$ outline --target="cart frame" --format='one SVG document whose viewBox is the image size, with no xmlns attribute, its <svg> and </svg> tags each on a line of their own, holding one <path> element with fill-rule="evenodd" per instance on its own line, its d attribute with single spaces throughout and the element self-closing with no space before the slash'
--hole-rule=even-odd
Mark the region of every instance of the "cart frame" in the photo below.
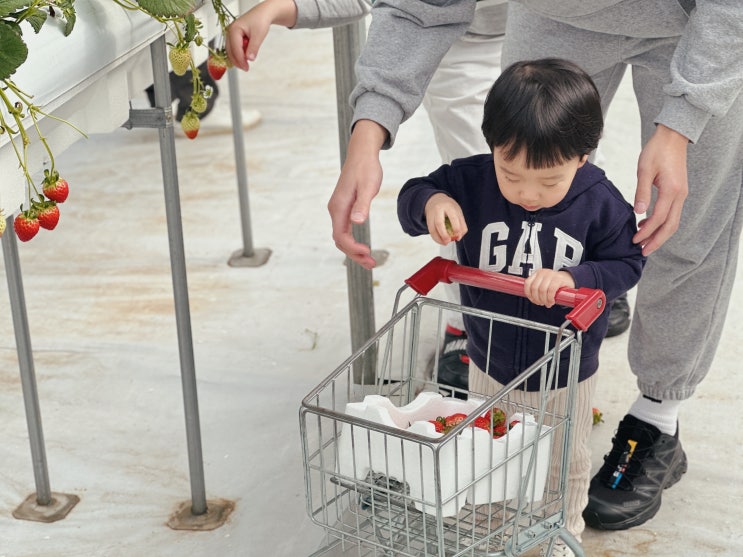
<svg viewBox="0 0 743 557">
<path fill-rule="evenodd" d="M 573 307 L 560 328 L 425 297 L 438 282 L 455 282 L 524 296 L 523 278 L 474 269 L 437 257 L 408 279 L 396 296 L 391 319 L 304 398 L 299 411 L 304 465 L 307 511 L 311 519 L 326 530 L 327 544 L 311 555 L 435 556 L 439 557 L 520 555 L 534 547 L 560 538 L 580 557 L 584 554 L 578 542 L 564 527 L 565 503 L 574 401 L 576 393 L 582 334 L 603 311 L 606 299 L 599 289 L 561 289 L 555 298 L 558 304 Z M 544 353 L 493 397 L 438 384 L 435 374 L 439 350 L 445 325 L 445 312 L 455 311 L 494 323 L 544 334 Z M 503 437 L 494 440 L 494 425 L 487 431 L 474 427 L 477 417 L 493 414 L 498 408 L 519 419 Z M 436 434 L 423 416 L 432 409 L 443 412 L 461 407 L 468 417 L 442 434 Z M 566 396 L 553 397 L 558 365 L 568 365 Z M 354 367 L 361 365 L 377 370 L 374 383 L 354 384 Z M 540 391 L 525 401 L 521 388 L 530 377 L 539 377 Z M 416 291 L 412 299 L 402 306 L 403 295 L 410 289 Z"/>
</svg>

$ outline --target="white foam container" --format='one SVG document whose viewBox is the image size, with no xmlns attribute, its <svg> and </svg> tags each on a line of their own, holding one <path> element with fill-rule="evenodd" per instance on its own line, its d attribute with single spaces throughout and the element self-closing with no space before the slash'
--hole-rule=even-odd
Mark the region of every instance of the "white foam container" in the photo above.
<svg viewBox="0 0 743 557">
<path fill-rule="evenodd" d="M 507 418 L 521 420 L 501 438 L 493 439 L 488 431 L 475 427 L 465 428 L 460 434 L 440 441 L 438 453 L 406 434 L 413 433 L 434 439 L 444 437 L 429 420 L 458 413 L 471 414 L 484 402 L 477 399 L 461 400 L 430 392 L 422 392 L 409 404 L 397 408 L 386 396 L 367 395 L 362 402 L 346 404 L 346 414 L 399 430 L 399 436 L 344 422 L 338 440 L 338 472 L 352 480 L 363 481 L 371 471 L 408 484 L 409 492 L 405 495 L 412 500 L 418 510 L 435 515 L 438 509 L 435 471 L 436 460 L 440 470 L 440 507 L 442 516 L 455 516 L 465 503 L 482 504 L 507 500 L 518 496 L 520 487 L 526 482 L 529 460 L 534 449 L 538 426 L 533 416 L 517 414 Z M 541 500 L 549 468 L 551 437 L 549 433 L 539 441 L 526 493 L 534 493 L 534 500 Z M 548 426 L 542 426 L 542 432 L 550 432 Z"/>
</svg>

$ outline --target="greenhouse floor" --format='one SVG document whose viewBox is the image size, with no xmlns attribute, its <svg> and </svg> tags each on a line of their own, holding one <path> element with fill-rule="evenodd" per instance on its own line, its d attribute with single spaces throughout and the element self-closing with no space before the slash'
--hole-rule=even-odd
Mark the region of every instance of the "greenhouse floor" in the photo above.
<svg viewBox="0 0 743 557">
<path fill-rule="evenodd" d="M 0 557 L 111 557 L 138 556 L 301 557 L 322 548 L 324 531 L 307 518 L 298 417 L 301 399 L 351 353 L 346 266 L 333 243 L 326 204 L 339 172 L 332 32 L 275 30 L 268 38 L 252 71 L 239 77 L 242 105 L 253 116 L 245 136 L 253 248 L 271 250 L 270 259 L 260 267 L 235 267 L 226 263 L 235 251 L 243 250 L 226 79 L 215 112 L 204 121 L 203 134 L 192 142 L 179 135 L 176 142 L 207 500 L 235 504 L 225 523 L 211 530 L 177 530 L 166 523 L 191 496 L 179 359 L 157 132 L 144 129 L 92 136 L 59 155 L 57 165 L 72 186 L 58 228 L 19 246 L 51 489 L 80 499 L 64 519 L 49 523 L 16 519 L 12 512 L 36 491 L 10 311 L 0 310 L 0 418 L 3 422 L 0 460 Z M 661 512 L 646 524 L 625 532 L 585 531 L 584 548 L 589 557 L 743 556 L 743 532 L 739 513 L 743 506 L 743 430 L 729 420 L 743 392 L 741 318 L 736 311 L 743 302 L 743 283 L 738 283 L 713 372 L 681 410 L 682 438 L 690 466 L 682 481 L 664 494 Z M 388 321 L 395 295 L 404 280 L 438 251 L 427 238 L 407 238 L 399 229 L 395 213 L 396 192 L 408 177 L 429 172 L 439 165 L 426 114 L 421 109 L 402 129 L 395 149 L 383 154 L 384 185 L 372 208 L 372 246 L 390 253 L 386 263 L 374 271 L 375 326 Z M 597 403 L 606 421 L 593 428 L 594 465 L 597 469 L 618 422 L 637 394 L 626 360 L 626 334 L 604 342 Z M 607 174 L 631 197 L 638 146 L 637 116 L 629 83 L 624 83 L 610 114 L 601 151 Z M 0 308 L 8 308 L 7 294 L 1 294 Z"/>
</svg>

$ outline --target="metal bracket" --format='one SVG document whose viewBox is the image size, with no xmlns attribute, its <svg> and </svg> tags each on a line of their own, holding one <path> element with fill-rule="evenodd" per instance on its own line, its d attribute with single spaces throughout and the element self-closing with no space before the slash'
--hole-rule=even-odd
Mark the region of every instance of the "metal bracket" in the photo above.
<svg viewBox="0 0 743 557">
<path fill-rule="evenodd" d="M 136 128 L 152 128 L 163 129 L 173 126 L 173 116 L 171 107 L 154 107 L 143 109 L 134 109 L 130 108 L 129 115 L 129 119 L 121 126 L 129 130 Z"/>
</svg>

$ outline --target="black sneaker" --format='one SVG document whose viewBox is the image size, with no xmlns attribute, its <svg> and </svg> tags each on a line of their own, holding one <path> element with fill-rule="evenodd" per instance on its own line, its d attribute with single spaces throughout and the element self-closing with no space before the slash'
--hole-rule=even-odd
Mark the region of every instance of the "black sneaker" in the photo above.
<svg viewBox="0 0 743 557">
<path fill-rule="evenodd" d="M 608 329 L 606 334 L 606 338 L 620 335 L 628 329 L 631 323 L 630 314 L 630 308 L 626 292 L 614 300 L 611 307 L 608 320 Z"/>
<path fill-rule="evenodd" d="M 467 333 L 448 325 L 447 325 L 445 333 L 443 348 L 439 358 L 437 377 L 438 383 L 444 385 L 466 390 L 468 386 L 469 365 L 470 361 L 466 353 Z"/>
<path fill-rule="evenodd" d="M 687 470 L 687 459 L 678 437 L 678 428 L 675 436 L 662 433 L 656 427 L 627 414 L 619 424 L 610 453 L 604 457 L 604 464 L 591 481 L 589 489 L 589 502 L 582 515 L 586 524 L 596 529 L 609 530 L 623 530 L 642 524 L 653 517 L 659 509 L 663 490 L 675 484 Z"/>
</svg>

